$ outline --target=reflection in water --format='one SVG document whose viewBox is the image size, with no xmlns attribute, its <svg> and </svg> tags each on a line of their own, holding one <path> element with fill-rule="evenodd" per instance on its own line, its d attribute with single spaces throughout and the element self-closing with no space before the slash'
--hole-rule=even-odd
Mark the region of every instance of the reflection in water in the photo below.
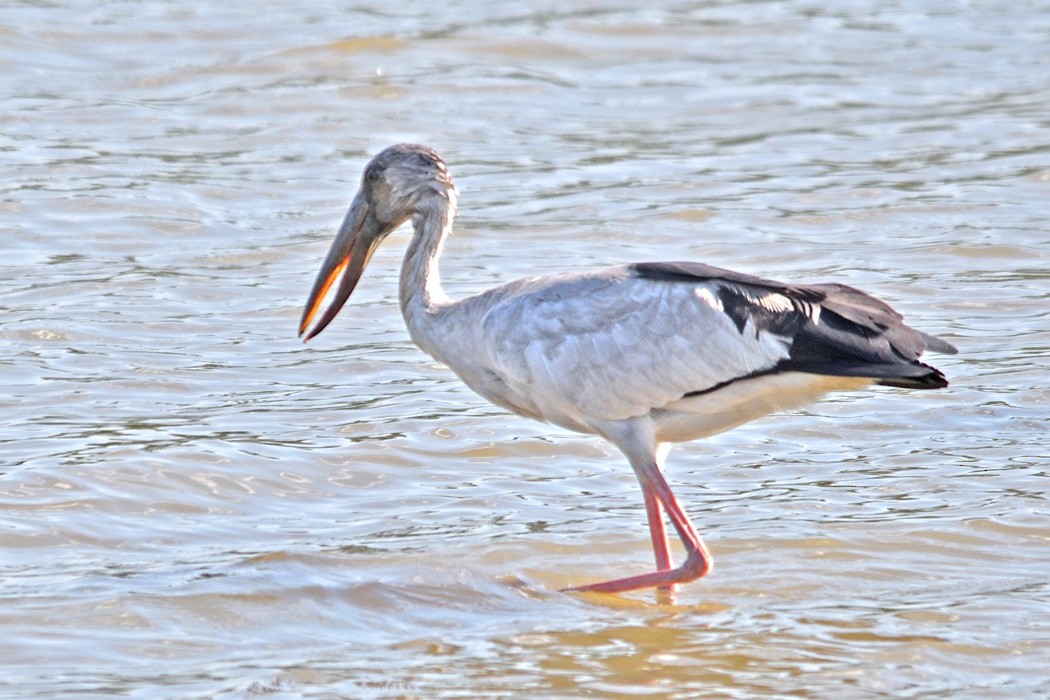
<svg viewBox="0 0 1050 700">
<path fill-rule="evenodd" d="M 0 21 L 4 230 L 0 338 L 0 539 L 4 688 L 23 697 L 138 694 L 233 697 L 266 693 L 360 697 L 786 696 L 1035 697 L 1048 694 L 1046 443 L 1045 333 L 1047 22 L 1020 2 L 961 7 L 922 2 L 864 8 L 695 3 L 527 8 L 491 4 L 324 7 L 100 2 L 11 6 Z M 367 284 L 329 337 L 304 349 L 293 332 L 315 266 L 368 154 L 396 141 L 427 141 L 456 162 L 462 214 L 444 269 L 453 296 L 519 277 L 638 260 L 693 259 L 776 278 L 842 280 L 885 298 L 921 327 L 947 335 L 962 352 L 944 365 L 953 386 L 937 395 L 851 394 L 676 450 L 668 476 L 714 552 L 717 570 L 668 607 L 643 596 L 563 596 L 559 586 L 627 574 L 651 563 L 635 478 L 602 443 L 516 419 L 484 404 L 410 345 L 395 307 L 400 245 L 378 251 Z"/>
</svg>

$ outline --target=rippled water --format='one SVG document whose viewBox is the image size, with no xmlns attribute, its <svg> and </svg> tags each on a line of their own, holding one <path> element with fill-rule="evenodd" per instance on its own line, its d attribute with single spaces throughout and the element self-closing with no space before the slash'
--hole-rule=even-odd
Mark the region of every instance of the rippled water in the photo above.
<svg viewBox="0 0 1050 700">
<path fill-rule="evenodd" d="M 784 3 L 477 3 L 92 2 L 8 3 L 0 19 L 0 228 L 0 378 L 0 647 L 2 692 L 14 696 L 459 698 L 464 697 L 1033 697 L 1050 693 L 1050 527 L 1046 376 L 1050 174 L 1050 11 L 1034 2 Z M 651 595 L 565 596 L 558 587 L 643 571 L 652 561 L 639 491 L 623 459 L 604 443 L 512 417 L 484 403 L 409 343 L 396 307 L 396 269 L 407 234 L 394 235 L 337 324 L 306 347 L 294 337 L 300 308 L 365 160 L 393 141 L 424 141 L 444 153 L 462 190 L 460 223 L 444 267 L 447 288 L 460 295 L 518 276 L 638 260 L 694 259 L 778 278 L 847 281 L 892 301 L 915 325 L 956 342 L 960 355 L 936 360 L 953 382 L 942 392 L 883 390 L 844 395 L 673 451 L 668 476 L 716 555 L 716 571 L 664 606 Z"/>
</svg>

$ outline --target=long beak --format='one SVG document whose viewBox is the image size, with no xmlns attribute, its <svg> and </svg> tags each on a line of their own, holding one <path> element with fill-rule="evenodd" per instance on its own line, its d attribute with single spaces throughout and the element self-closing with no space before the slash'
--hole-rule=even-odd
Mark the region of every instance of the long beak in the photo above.
<svg viewBox="0 0 1050 700">
<path fill-rule="evenodd" d="M 304 336 L 304 342 L 319 334 L 337 315 L 355 288 L 366 266 L 382 237 L 375 219 L 369 215 L 368 205 L 359 192 L 352 202 L 334 241 L 323 262 L 304 309 L 299 326 L 299 336 L 303 337 L 313 321 L 332 286 L 339 280 L 339 284 L 330 304 L 309 333 Z"/>
</svg>

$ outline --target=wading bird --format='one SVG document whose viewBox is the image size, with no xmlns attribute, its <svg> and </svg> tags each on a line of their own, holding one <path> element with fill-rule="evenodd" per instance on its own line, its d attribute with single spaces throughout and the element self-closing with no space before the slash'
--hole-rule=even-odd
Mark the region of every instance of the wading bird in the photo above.
<svg viewBox="0 0 1050 700">
<path fill-rule="evenodd" d="M 855 390 L 872 384 L 917 389 L 945 388 L 945 375 L 918 359 L 925 350 L 956 353 L 949 343 L 904 325 L 902 317 L 884 302 L 843 284 L 787 284 L 691 262 L 640 263 L 516 281 L 455 302 L 442 291 L 437 263 L 455 216 L 458 194 L 444 162 L 432 148 L 401 143 L 381 151 L 364 169 L 360 187 L 325 258 L 302 315 L 298 333 L 308 341 L 332 321 L 352 293 L 379 242 L 409 219 L 415 229 L 400 271 L 399 304 L 412 340 L 426 353 L 453 370 L 473 390 L 491 402 L 520 415 L 607 439 L 625 455 L 641 484 L 657 571 L 568 589 L 614 593 L 653 586 L 667 591 L 709 573 L 713 559 L 663 477 L 662 464 L 670 444 L 709 436 L 770 413 L 806 404 L 832 390 Z M 685 547 L 685 561 L 674 568 L 661 508 Z M 334 285 L 332 303 L 314 320 Z"/>
</svg>

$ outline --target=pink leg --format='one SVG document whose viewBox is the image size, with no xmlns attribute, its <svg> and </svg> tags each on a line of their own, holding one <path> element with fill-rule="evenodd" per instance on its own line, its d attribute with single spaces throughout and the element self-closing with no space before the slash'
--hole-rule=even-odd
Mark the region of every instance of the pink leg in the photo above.
<svg viewBox="0 0 1050 700">
<path fill-rule="evenodd" d="M 711 556 L 666 482 L 658 466 L 654 463 L 640 471 L 639 476 L 647 508 L 652 539 L 657 561 L 658 571 L 615 580 L 569 588 L 568 591 L 589 591 L 616 593 L 644 588 L 655 587 L 673 590 L 674 584 L 690 582 L 707 574 L 713 565 Z M 686 558 L 682 565 L 675 569 L 670 569 L 670 558 L 662 519 L 659 512 L 659 505 L 665 510 L 686 551 Z"/>
<path fill-rule="evenodd" d="M 662 514 L 660 509 L 659 502 L 652 491 L 642 489 L 643 493 L 651 539 L 656 561 L 656 566 L 659 571 L 668 570 L 672 568 L 671 556 Z"/>
<path fill-rule="evenodd" d="M 652 544 L 656 561 L 657 571 L 666 571 L 672 569 L 672 560 L 662 513 L 659 503 L 652 491 L 643 489 L 643 493 Z M 660 602 L 664 604 L 673 604 L 673 597 L 677 589 L 677 585 L 673 584 L 668 586 L 662 586 L 658 588 Z"/>
</svg>

